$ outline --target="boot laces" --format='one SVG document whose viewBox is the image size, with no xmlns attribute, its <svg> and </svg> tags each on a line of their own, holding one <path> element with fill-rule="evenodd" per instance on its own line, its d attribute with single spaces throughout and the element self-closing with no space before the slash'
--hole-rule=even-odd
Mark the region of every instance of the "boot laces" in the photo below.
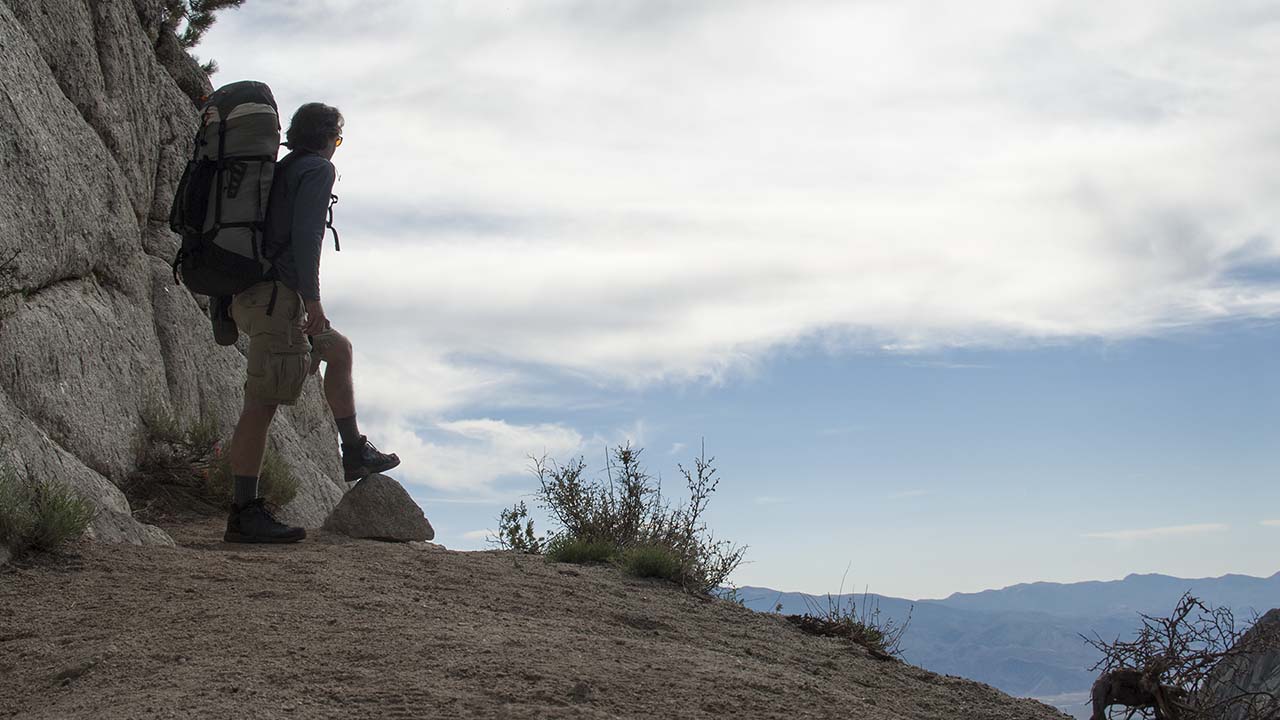
<svg viewBox="0 0 1280 720">
<path fill-rule="evenodd" d="M 244 509 L 255 508 L 273 522 L 280 524 L 275 514 L 280 511 L 280 507 L 273 503 L 268 502 L 265 498 L 259 498 L 253 499 Z"/>
</svg>

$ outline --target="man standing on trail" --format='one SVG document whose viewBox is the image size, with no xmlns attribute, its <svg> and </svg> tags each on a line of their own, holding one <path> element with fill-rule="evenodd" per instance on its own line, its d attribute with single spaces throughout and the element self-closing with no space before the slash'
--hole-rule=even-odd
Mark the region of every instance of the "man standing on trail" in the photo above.
<svg viewBox="0 0 1280 720">
<path fill-rule="evenodd" d="M 258 497 L 258 478 L 265 450 L 269 426 L 279 404 L 293 405 L 300 395 L 307 376 L 326 363 L 323 379 L 324 393 L 341 435 L 344 476 L 349 483 L 399 465 L 398 456 L 379 452 L 357 428 L 352 375 L 352 346 L 347 338 L 332 328 L 321 303 L 319 288 L 320 258 L 336 170 L 331 160 L 342 139 L 343 117 L 336 108 L 320 103 L 307 103 L 297 110 L 286 133 L 286 146 L 292 151 L 277 163 L 272 183 L 263 252 L 273 262 L 269 278 L 234 296 L 229 314 L 237 327 L 250 336 L 244 406 L 231 442 L 230 461 L 234 479 L 234 503 L 224 537 L 225 542 L 260 543 L 297 542 L 305 537 L 305 529 L 279 523 Z"/>
</svg>

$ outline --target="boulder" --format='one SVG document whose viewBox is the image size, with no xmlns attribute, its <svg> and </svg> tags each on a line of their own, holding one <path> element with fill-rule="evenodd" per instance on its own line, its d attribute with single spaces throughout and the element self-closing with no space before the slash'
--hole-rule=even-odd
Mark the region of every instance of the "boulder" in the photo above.
<svg viewBox="0 0 1280 720">
<path fill-rule="evenodd" d="M 324 524 L 324 529 L 356 538 L 366 538 L 400 542 L 427 541 L 434 539 L 434 531 L 422 510 L 399 483 L 392 478 L 379 474 L 373 474 L 358 483 L 345 494 Z"/>
</svg>

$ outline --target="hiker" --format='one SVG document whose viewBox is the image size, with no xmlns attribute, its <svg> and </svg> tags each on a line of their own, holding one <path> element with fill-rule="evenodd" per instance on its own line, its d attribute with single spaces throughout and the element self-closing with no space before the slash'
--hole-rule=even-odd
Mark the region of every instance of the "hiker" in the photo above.
<svg viewBox="0 0 1280 720">
<path fill-rule="evenodd" d="M 279 523 L 258 497 L 258 478 L 266 446 L 269 426 L 278 406 L 295 404 L 307 379 L 324 363 L 323 388 L 340 434 L 344 477 L 349 483 L 395 467 L 401 462 L 396 455 L 379 452 L 358 429 L 352 377 L 352 346 L 348 339 L 331 326 L 320 300 L 319 271 L 322 247 L 336 172 L 331 160 L 342 140 L 343 116 L 336 108 L 320 103 L 307 103 L 293 115 L 284 145 L 292 151 L 276 164 L 263 239 L 263 254 L 272 260 L 265 279 L 235 294 L 226 313 L 227 297 L 216 298 L 211 313 L 215 335 L 237 337 L 239 331 L 249 335 L 248 365 L 243 409 L 231 440 L 230 460 L 234 481 L 233 504 L 223 539 L 228 542 L 295 542 L 305 537 L 305 529 Z"/>
</svg>

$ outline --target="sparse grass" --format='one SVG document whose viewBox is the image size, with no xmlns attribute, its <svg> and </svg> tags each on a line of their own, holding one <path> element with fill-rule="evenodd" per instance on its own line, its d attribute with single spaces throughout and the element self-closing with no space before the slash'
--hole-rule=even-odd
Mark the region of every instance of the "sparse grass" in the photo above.
<svg viewBox="0 0 1280 720">
<path fill-rule="evenodd" d="M 809 613 L 787 616 L 786 620 L 809 634 L 846 639 L 867 649 L 876 657 L 883 659 L 901 659 L 901 640 L 910 623 L 911 612 L 900 625 L 891 618 L 882 618 L 877 600 L 871 598 L 868 592 L 864 591 L 861 604 L 855 602 L 854 596 L 827 595 L 825 606 L 815 602 L 809 602 Z M 845 583 L 842 578 L 841 592 Z"/>
<path fill-rule="evenodd" d="M 590 540 L 563 535 L 558 535 L 548 543 L 546 554 L 547 559 L 551 561 L 576 564 L 595 563 L 605 563 L 613 561 L 617 554 L 617 550 L 614 545 L 606 541 Z"/>
<path fill-rule="evenodd" d="M 139 517 L 149 521 L 160 521 L 173 516 L 218 514 L 224 511 L 231 498 L 234 476 L 231 471 L 229 453 L 225 451 L 218 427 L 212 420 L 204 419 L 186 428 L 171 414 L 153 405 L 144 412 L 143 421 L 147 431 L 139 447 L 137 469 L 122 487 Z M 259 493 L 271 503 L 283 506 L 297 495 L 298 481 L 280 455 L 268 445 L 259 477 Z"/>
<path fill-rule="evenodd" d="M 16 556 L 31 551 L 47 552 L 54 550 L 64 543 L 79 537 L 94 518 L 95 510 L 91 503 L 63 483 L 51 480 L 39 482 L 20 477 L 16 470 L 6 464 L 0 467 L 0 544 L 7 546 Z"/>
<path fill-rule="evenodd" d="M 682 558 L 669 548 L 659 545 L 644 545 L 627 549 L 621 557 L 621 566 L 629 575 L 642 578 L 656 578 L 679 582 L 682 574 Z"/>
</svg>

